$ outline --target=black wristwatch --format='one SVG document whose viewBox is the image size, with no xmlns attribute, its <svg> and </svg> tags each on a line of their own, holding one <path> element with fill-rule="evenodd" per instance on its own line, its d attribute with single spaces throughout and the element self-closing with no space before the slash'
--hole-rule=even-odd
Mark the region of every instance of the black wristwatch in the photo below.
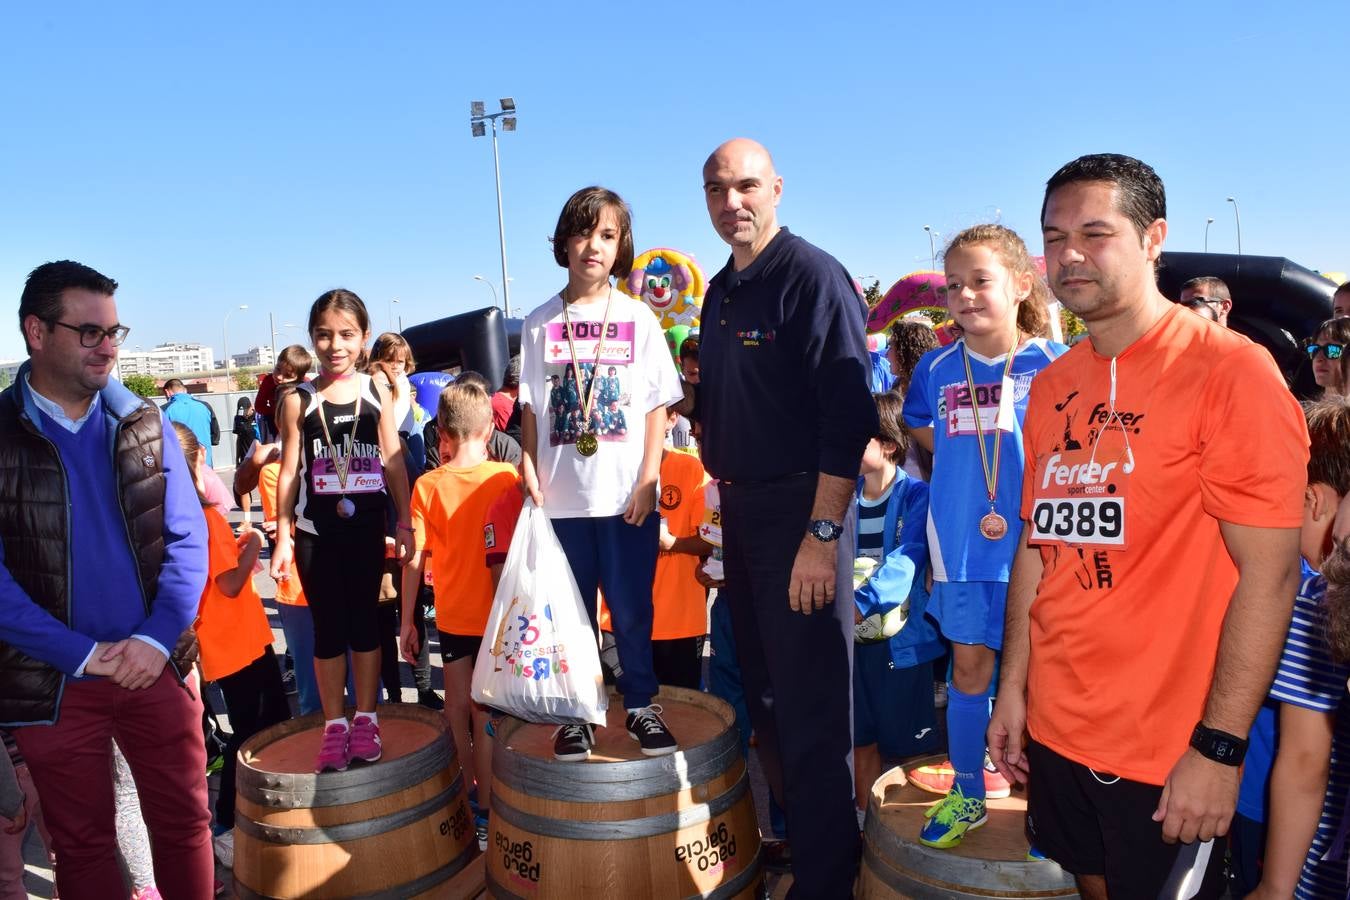
<svg viewBox="0 0 1350 900">
<path fill-rule="evenodd" d="M 1241 739 L 1231 734 L 1206 727 L 1201 721 L 1195 727 L 1190 740 L 1190 746 L 1198 751 L 1203 756 L 1218 763 L 1236 767 L 1242 763 L 1250 741 Z"/>
<path fill-rule="evenodd" d="M 810 520 L 808 527 L 808 534 L 825 543 L 832 542 L 838 539 L 843 531 L 842 524 L 826 519 Z"/>
</svg>

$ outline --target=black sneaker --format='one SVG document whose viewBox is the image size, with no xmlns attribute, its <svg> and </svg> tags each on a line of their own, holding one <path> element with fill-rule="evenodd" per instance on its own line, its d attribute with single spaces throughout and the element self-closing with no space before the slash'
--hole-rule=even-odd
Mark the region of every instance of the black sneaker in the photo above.
<svg viewBox="0 0 1350 900">
<path fill-rule="evenodd" d="M 444 703 L 440 696 L 433 690 L 419 690 L 418 695 L 417 704 L 426 708 L 436 711 L 441 711 L 444 707 Z"/>
<path fill-rule="evenodd" d="M 659 756 L 673 753 L 677 748 L 677 742 L 659 715 L 662 710 L 661 706 L 653 705 L 629 713 L 626 719 L 626 728 L 630 736 L 639 743 L 643 754 L 649 756 Z"/>
<path fill-rule="evenodd" d="M 591 748 L 594 743 L 594 727 L 587 724 L 571 724 L 560 726 L 554 733 L 554 758 L 560 761 L 583 761 L 589 758 Z"/>
</svg>

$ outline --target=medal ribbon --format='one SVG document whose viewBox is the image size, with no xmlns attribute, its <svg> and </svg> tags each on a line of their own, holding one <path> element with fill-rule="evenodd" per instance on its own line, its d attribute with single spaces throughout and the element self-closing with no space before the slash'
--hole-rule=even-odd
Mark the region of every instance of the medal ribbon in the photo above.
<svg viewBox="0 0 1350 900">
<path fill-rule="evenodd" d="M 608 296 L 600 335 L 597 342 L 594 367 L 583 408 L 583 428 L 585 433 L 590 433 L 590 420 L 595 394 L 595 384 L 603 351 L 604 341 L 610 319 L 612 307 L 613 288 Z M 561 297 L 564 301 L 563 314 L 574 373 L 578 381 L 579 392 L 582 374 L 575 347 L 572 323 L 567 312 L 569 304 L 566 297 Z"/>
<path fill-rule="evenodd" d="M 982 426 L 976 388 L 965 341 L 962 340 L 962 355 L 972 407 L 974 422 L 979 440 L 979 451 L 991 512 L 994 508 L 1001 455 L 1001 439 L 999 435 L 998 418 L 996 415 L 994 432 L 995 440 L 992 472 L 990 468 L 987 449 L 985 445 L 985 436 Z M 1005 400 L 1012 400 L 1003 396 L 1010 374 L 1017 350 L 1017 341 L 1015 337 L 1013 346 L 1008 352 L 1000 385 L 1000 410 Z"/>
<path fill-rule="evenodd" d="M 324 411 L 324 407 L 327 402 L 321 393 L 315 390 L 320 402 L 319 419 L 326 443 L 338 477 L 340 489 L 345 497 L 349 465 L 352 453 L 350 452 L 344 456 L 339 454 L 332 441 Z M 362 400 L 362 393 L 359 388 L 351 431 L 351 445 L 354 449 L 356 431 L 358 426 Z"/>
</svg>

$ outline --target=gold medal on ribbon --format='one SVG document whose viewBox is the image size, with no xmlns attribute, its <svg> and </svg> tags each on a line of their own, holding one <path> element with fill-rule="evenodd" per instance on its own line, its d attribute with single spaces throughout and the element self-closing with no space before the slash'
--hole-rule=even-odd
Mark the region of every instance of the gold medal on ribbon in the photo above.
<svg viewBox="0 0 1350 900">
<path fill-rule="evenodd" d="M 1003 404 L 1013 402 L 1010 392 L 1010 375 L 1018 344 L 1018 338 L 1015 334 L 1012 346 L 1008 352 L 1000 385 L 999 410 L 994 423 L 994 446 L 992 471 L 989 461 L 975 384 L 964 339 L 961 346 L 976 433 L 979 443 L 979 453 L 990 507 L 990 511 L 980 519 L 978 529 L 982 537 L 991 541 L 1001 540 L 1008 532 L 1008 521 L 996 511 L 995 506 L 1002 443 L 999 426 Z"/>
<path fill-rule="evenodd" d="M 576 437 L 575 448 L 580 456 L 587 459 L 595 455 L 599 448 L 599 439 L 591 430 L 591 417 L 595 396 L 595 383 L 603 352 L 604 341 L 608 328 L 612 306 L 613 292 L 611 288 L 595 351 L 595 355 L 589 388 L 582 412 L 582 432 Z M 560 294 L 564 302 L 563 315 L 574 374 L 580 387 L 582 373 L 575 346 L 573 328 L 568 311 L 569 304 L 566 297 Z"/>
</svg>

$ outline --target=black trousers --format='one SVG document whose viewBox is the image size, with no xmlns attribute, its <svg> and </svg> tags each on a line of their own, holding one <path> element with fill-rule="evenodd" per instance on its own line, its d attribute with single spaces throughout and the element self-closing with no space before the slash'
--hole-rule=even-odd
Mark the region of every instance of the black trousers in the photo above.
<svg viewBox="0 0 1350 900">
<path fill-rule="evenodd" d="M 273 648 L 269 644 L 261 656 L 239 671 L 216 680 L 225 700 L 232 733 L 226 745 L 216 808 L 216 822 L 222 827 L 232 827 L 234 822 L 236 762 L 239 749 L 246 740 L 264 729 L 290 719 L 290 711 Z"/>
<path fill-rule="evenodd" d="M 789 898 L 850 898 L 861 848 L 854 807 L 851 750 L 852 567 L 855 539 L 852 521 L 839 541 L 835 603 L 809 615 L 791 611 L 787 598 L 792 565 L 805 534 L 815 494 L 816 477 L 804 476 L 767 483 L 721 485 L 726 584 L 737 651 L 751 722 L 757 735 L 760 758 L 773 794 L 785 811 L 792 849 L 794 882 Z"/>
</svg>

